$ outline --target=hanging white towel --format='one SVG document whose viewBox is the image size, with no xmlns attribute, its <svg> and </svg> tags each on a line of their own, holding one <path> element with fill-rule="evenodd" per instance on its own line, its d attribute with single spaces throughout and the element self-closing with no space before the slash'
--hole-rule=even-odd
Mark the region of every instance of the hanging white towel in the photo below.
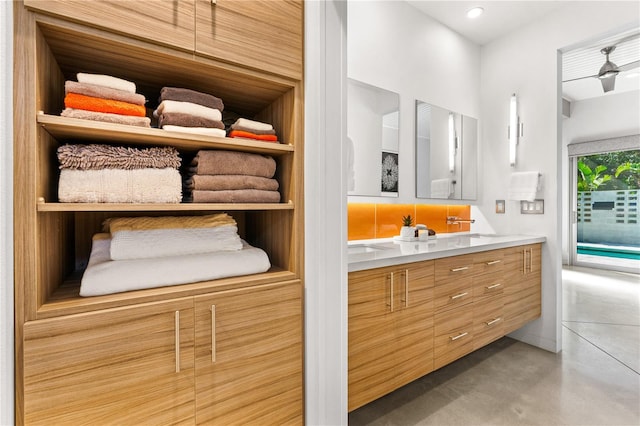
<svg viewBox="0 0 640 426">
<path fill-rule="evenodd" d="M 441 179 L 431 180 L 431 198 L 449 198 L 453 194 L 454 190 L 453 186 L 454 184 L 451 178 L 445 178 Z"/>
<path fill-rule="evenodd" d="M 513 200 L 519 200 L 534 201 L 536 197 L 537 192 L 540 188 L 540 173 L 537 171 L 532 171 L 530 172 L 515 172 L 511 174 L 508 196 L 508 199 Z"/>
</svg>

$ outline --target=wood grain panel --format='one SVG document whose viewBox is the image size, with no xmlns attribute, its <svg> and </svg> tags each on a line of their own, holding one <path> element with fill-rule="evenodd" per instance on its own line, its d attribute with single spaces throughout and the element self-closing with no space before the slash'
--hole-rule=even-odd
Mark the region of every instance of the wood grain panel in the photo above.
<svg viewBox="0 0 640 426">
<path fill-rule="evenodd" d="M 97 0 L 90 1 L 82 0 L 25 0 L 26 7 L 34 11 L 61 16 L 76 21 L 95 27 L 102 28 L 158 43 L 190 51 L 194 51 L 195 13 L 194 0 L 153 0 L 119 1 Z"/>
<path fill-rule="evenodd" d="M 541 316 L 541 244 L 535 244 L 505 249 L 505 268 L 506 288 L 504 294 L 505 324 L 505 333 L 509 333 L 521 327 L 528 322 Z"/>
<path fill-rule="evenodd" d="M 473 308 L 474 327 L 473 332 L 473 349 L 476 350 L 504 336 L 504 325 L 505 321 L 504 312 L 504 302 L 502 296 L 498 295 L 499 296 L 487 297 L 478 301 L 474 301 Z"/>
<path fill-rule="evenodd" d="M 193 300 L 189 298 L 173 301 L 30 322 L 24 324 L 24 357 L 25 423 L 32 424 L 186 424 L 194 422 L 194 321 Z M 176 338 L 175 311 L 179 311 L 179 338 Z M 180 346 L 178 361 L 176 354 L 177 340 Z"/>
<path fill-rule="evenodd" d="M 452 362 L 469 353 L 473 350 L 473 311 L 470 307 L 463 306 L 440 313 L 436 313 L 434 321 L 434 369 L 437 369 Z"/>
<path fill-rule="evenodd" d="M 230 291 L 196 298 L 196 424 L 264 424 L 266 418 L 272 424 L 302 424 L 302 309 L 300 280 L 287 283 L 257 287 L 252 289 Z"/>
</svg>

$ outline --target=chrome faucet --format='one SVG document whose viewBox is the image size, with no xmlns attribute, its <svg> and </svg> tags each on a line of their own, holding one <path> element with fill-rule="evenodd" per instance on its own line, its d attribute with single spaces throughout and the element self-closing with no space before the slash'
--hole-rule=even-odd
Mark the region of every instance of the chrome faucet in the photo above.
<svg viewBox="0 0 640 426">
<path fill-rule="evenodd" d="M 467 223 L 472 224 L 470 223 L 475 223 L 475 219 L 463 219 L 456 216 L 448 216 L 447 219 L 447 224 L 458 224 L 459 226 L 463 223 Z"/>
</svg>

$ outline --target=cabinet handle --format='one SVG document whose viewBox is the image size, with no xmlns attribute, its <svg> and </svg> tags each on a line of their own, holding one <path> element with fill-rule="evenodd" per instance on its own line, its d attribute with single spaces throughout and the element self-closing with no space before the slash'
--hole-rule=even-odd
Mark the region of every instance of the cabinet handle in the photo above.
<svg viewBox="0 0 640 426">
<path fill-rule="evenodd" d="M 176 373 L 180 373 L 180 311 L 175 311 L 174 317 L 175 325 L 175 369 Z"/>
<path fill-rule="evenodd" d="M 391 307 L 390 308 L 390 312 L 393 312 L 394 310 L 394 273 L 390 271 L 390 303 L 386 305 Z"/>
<path fill-rule="evenodd" d="M 460 267 L 451 269 L 450 271 L 453 272 L 458 272 L 462 271 L 467 270 L 470 268 L 467 266 L 463 267 Z"/>
<path fill-rule="evenodd" d="M 486 266 L 487 264 L 488 266 L 496 264 L 501 263 L 501 260 L 496 260 L 492 261 L 486 262 Z"/>
<path fill-rule="evenodd" d="M 533 249 L 529 249 L 529 263 L 528 272 L 531 273 L 532 271 L 532 253 Z"/>
<path fill-rule="evenodd" d="M 404 304 L 405 302 L 405 307 L 406 309 L 409 305 L 408 303 L 409 289 L 409 281 L 408 274 L 409 276 L 409 271 L 407 268 L 405 271 L 405 297 Z"/>
<path fill-rule="evenodd" d="M 450 337 L 451 341 L 455 341 L 468 335 L 468 332 L 464 332 L 456 336 Z"/>
<path fill-rule="evenodd" d="M 456 295 L 452 296 L 450 296 L 451 300 L 455 300 L 463 297 L 469 294 L 467 293 L 469 292 L 463 292 L 465 293 L 460 293 Z"/>
<path fill-rule="evenodd" d="M 526 266 L 527 265 L 526 258 L 527 251 L 525 248 L 523 251 L 523 275 L 526 275 L 527 271 Z"/>
<path fill-rule="evenodd" d="M 215 305 L 211 305 L 211 349 L 212 353 L 211 358 L 211 362 L 214 363 L 216 362 L 216 307 Z"/>
<path fill-rule="evenodd" d="M 488 326 L 490 326 L 502 320 L 501 319 L 499 316 L 498 318 L 496 318 L 490 321 L 484 323 Z"/>
<path fill-rule="evenodd" d="M 211 5 L 215 6 L 217 4 L 217 0 L 210 0 L 211 4 Z"/>
<path fill-rule="evenodd" d="M 494 284 L 489 286 L 484 287 L 488 290 L 491 290 L 499 287 L 503 284 L 499 283 L 496 283 L 498 284 Z"/>
</svg>

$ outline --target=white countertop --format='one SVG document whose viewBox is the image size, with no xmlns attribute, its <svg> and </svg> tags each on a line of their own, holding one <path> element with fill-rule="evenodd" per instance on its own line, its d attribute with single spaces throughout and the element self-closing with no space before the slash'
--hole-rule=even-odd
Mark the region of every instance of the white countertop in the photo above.
<svg viewBox="0 0 640 426">
<path fill-rule="evenodd" d="M 412 242 L 401 242 L 395 241 L 391 238 L 368 240 L 349 241 L 348 246 L 348 271 L 351 272 L 440 258 L 537 243 L 546 242 L 546 237 L 530 235 L 509 235 L 462 233 L 454 234 L 439 234 L 435 240 Z"/>
</svg>

